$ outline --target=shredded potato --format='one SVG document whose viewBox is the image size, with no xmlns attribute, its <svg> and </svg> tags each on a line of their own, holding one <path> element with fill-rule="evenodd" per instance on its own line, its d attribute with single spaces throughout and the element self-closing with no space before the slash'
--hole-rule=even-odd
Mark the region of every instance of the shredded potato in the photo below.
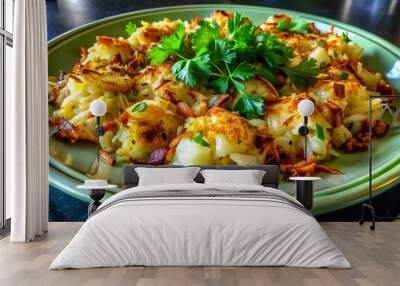
<svg viewBox="0 0 400 286">
<path fill-rule="evenodd" d="M 381 75 L 370 70 L 361 61 L 363 49 L 356 43 L 331 29 L 328 33 L 319 31 L 313 22 L 306 25 L 304 33 L 278 29 L 278 23 L 294 21 L 289 15 L 272 15 L 256 28 L 256 33 L 264 32 L 273 35 L 293 51 L 288 67 L 294 67 L 306 59 L 314 59 L 318 69 L 316 80 L 306 88 L 300 88 L 281 71 L 269 76 L 258 71 L 258 63 L 253 63 L 256 76 L 235 79 L 243 93 L 262 106 L 261 112 L 251 118 L 245 116 L 235 108 L 240 100 L 247 104 L 240 93 L 228 88 L 219 92 L 213 86 L 200 81 L 198 85 L 187 85 L 175 77 L 173 65 L 180 59 L 176 54 L 160 64 L 152 65 L 146 55 L 149 50 L 158 46 L 163 37 L 174 34 L 178 26 L 184 27 L 184 39 L 190 43 L 192 34 L 203 24 L 200 16 L 188 21 L 166 19 L 153 23 L 144 22 L 126 38 L 120 37 L 98 36 L 92 47 L 82 48 L 81 57 L 70 73 L 61 73 L 59 77 L 49 76 L 49 101 L 57 107 L 50 120 L 55 127 L 54 137 L 75 143 L 81 140 L 96 142 L 96 122 L 89 110 L 90 104 L 94 99 L 101 99 L 107 104 L 107 112 L 100 120 L 106 131 L 99 141 L 110 163 L 119 162 L 190 165 L 197 164 L 227 164 L 250 165 L 273 163 L 280 164 L 283 173 L 295 175 L 310 175 L 316 172 L 341 173 L 318 163 L 340 155 L 339 151 L 352 152 L 364 150 L 367 144 L 366 127 L 368 123 L 369 96 L 393 91 Z M 314 101 L 315 111 L 309 118 L 308 150 L 311 159 L 304 161 L 304 138 L 298 133 L 304 119 L 297 111 L 297 105 L 303 99 Z M 226 11 L 215 11 L 212 15 L 203 19 L 209 23 L 218 24 L 218 38 L 229 37 L 229 20 L 236 15 Z M 383 100 L 373 99 L 372 106 L 373 133 L 376 137 L 383 136 L 387 131 L 388 125 L 380 119 L 383 109 Z M 244 18 L 244 23 L 251 21 Z"/>
</svg>

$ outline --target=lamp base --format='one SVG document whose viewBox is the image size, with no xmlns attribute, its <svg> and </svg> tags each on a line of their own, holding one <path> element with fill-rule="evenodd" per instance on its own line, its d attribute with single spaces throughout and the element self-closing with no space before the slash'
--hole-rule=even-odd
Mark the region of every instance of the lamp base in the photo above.
<svg viewBox="0 0 400 286">
<path fill-rule="evenodd" d="M 375 215 L 375 211 L 374 207 L 371 204 L 365 203 L 361 205 L 361 219 L 359 220 L 359 224 L 362 225 L 364 224 L 365 220 L 365 214 L 364 209 L 366 208 L 370 210 L 371 214 L 371 218 L 372 224 L 370 226 L 370 230 L 375 230 L 375 221 L 376 217 Z"/>
<path fill-rule="evenodd" d="M 304 207 L 308 209 L 309 210 L 311 210 L 313 206 L 313 199 L 314 201 L 313 192 L 313 181 L 307 181 L 300 180 L 296 181 L 296 199 L 302 203 Z"/>
<path fill-rule="evenodd" d="M 88 217 L 96 211 L 97 209 L 101 204 L 100 200 L 104 197 L 105 193 L 105 189 L 90 189 L 89 191 L 89 195 L 94 201 L 89 205 L 88 210 Z"/>
</svg>

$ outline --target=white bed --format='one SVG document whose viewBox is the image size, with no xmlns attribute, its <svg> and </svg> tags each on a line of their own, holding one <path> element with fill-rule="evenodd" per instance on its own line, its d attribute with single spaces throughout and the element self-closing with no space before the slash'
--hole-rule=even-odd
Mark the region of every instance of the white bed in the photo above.
<svg viewBox="0 0 400 286">
<path fill-rule="evenodd" d="M 135 265 L 158 266 L 276 266 L 350 268 L 350 264 L 313 217 L 294 199 L 285 193 L 276 189 L 262 186 L 230 184 L 202 184 L 193 183 L 187 184 L 136 187 L 125 190 L 104 202 L 95 214 L 89 218 L 69 244 L 51 264 L 50 269 L 108 267 Z M 166 191 L 175 195 L 165 196 Z M 200 196 L 191 196 L 195 193 Z"/>
</svg>

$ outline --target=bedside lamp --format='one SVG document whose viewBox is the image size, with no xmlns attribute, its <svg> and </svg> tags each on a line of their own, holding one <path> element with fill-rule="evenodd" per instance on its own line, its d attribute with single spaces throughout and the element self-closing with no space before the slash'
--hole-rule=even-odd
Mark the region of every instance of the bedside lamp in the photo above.
<svg viewBox="0 0 400 286">
<path fill-rule="evenodd" d="M 314 104 L 311 100 L 306 99 L 299 101 L 298 107 L 298 111 L 304 118 L 304 125 L 299 128 L 299 134 L 304 137 L 305 144 L 304 149 L 304 158 L 306 162 L 308 158 L 307 145 L 307 135 L 309 134 L 308 121 L 308 117 L 313 114 L 314 110 L 315 109 Z"/>
<path fill-rule="evenodd" d="M 92 101 L 90 105 L 90 111 L 96 118 L 96 127 L 97 147 L 97 161 L 99 164 L 100 156 L 100 144 L 99 139 L 100 141 L 100 136 L 104 135 L 105 131 L 103 127 L 100 124 L 100 117 L 104 115 L 106 113 L 107 107 L 104 101 L 100 99 L 95 99 L 97 100 Z"/>
<path fill-rule="evenodd" d="M 297 200 L 301 202 L 305 208 L 311 210 L 313 206 L 314 199 L 313 192 L 313 181 L 322 179 L 318 177 L 307 177 L 290 177 L 289 179 L 296 182 L 296 196 Z M 299 102 L 298 107 L 298 111 L 304 118 L 304 124 L 299 129 L 299 134 L 304 137 L 305 144 L 304 149 L 304 158 L 306 162 L 308 158 L 307 145 L 307 135 L 309 134 L 308 121 L 308 117 L 313 114 L 315 108 L 314 104 L 311 100 L 305 99 Z"/>
</svg>

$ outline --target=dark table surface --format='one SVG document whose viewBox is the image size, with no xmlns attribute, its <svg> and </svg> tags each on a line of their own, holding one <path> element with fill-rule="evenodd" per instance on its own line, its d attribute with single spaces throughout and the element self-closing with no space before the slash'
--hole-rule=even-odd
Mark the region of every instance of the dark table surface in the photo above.
<svg viewBox="0 0 400 286">
<path fill-rule="evenodd" d="M 361 28 L 378 35 L 400 47 L 400 0 L 394 0 L 294 0 L 289 1 L 281 0 L 249 1 L 208 1 L 142 0 L 138 1 L 133 0 L 47 0 L 48 39 L 51 39 L 71 29 L 98 19 L 132 11 L 151 8 L 178 5 L 205 4 L 209 3 L 254 5 L 288 9 L 313 14 L 338 20 Z M 385 215 L 394 215 L 399 213 L 400 207 L 400 196 L 399 187 L 396 187 L 375 199 L 378 214 Z M 360 205 L 318 217 L 322 220 L 355 220 L 359 219 Z M 75 217 L 67 218 L 62 216 L 61 220 L 77 220 Z M 83 215 L 86 207 L 81 207 Z M 57 216 L 53 220 L 60 220 Z"/>
<path fill-rule="evenodd" d="M 143 0 L 59 0 L 47 1 L 48 33 L 49 40 L 71 29 L 98 19 L 141 9 L 188 4 L 205 4 L 209 3 L 218 4 L 237 4 L 254 5 L 289 9 L 309 13 L 342 21 L 357 26 L 380 36 L 399 46 L 400 46 L 400 1 L 396 0 L 293 0 L 289 1 L 281 0 L 249 1 L 209 1 Z"/>
</svg>

